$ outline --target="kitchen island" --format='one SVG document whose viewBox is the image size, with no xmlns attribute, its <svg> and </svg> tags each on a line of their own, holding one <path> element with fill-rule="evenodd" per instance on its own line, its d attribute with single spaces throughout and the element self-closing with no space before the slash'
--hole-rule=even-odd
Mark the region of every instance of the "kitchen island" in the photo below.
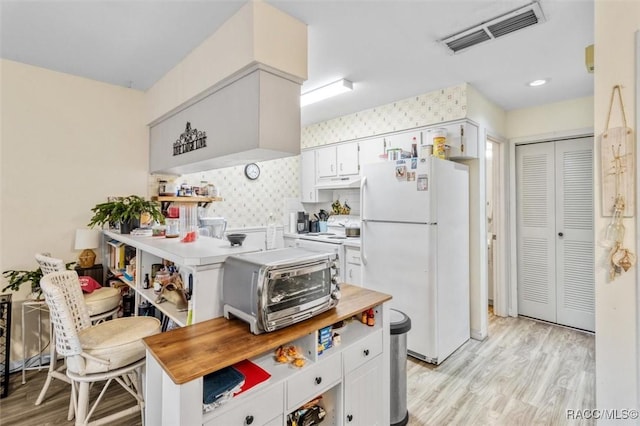
<svg viewBox="0 0 640 426">
<path fill-rule="evenodd" d="M 152 265 L 161 264 L 165 261 L 171 262 L 178 268 L 187 290 L 191 292 L 192 310 L 192 322 L 198 322 L 222 316 L 222 265 L 228 256 L 251 252 L 259 251 L 264 247 L 248 244 L 232 247 L 228 241 L 207 237 L 200 237 L 195 242 L 183 243 L 177 238 L 170 238 L 146 236 L 137 236 L 109 231 L 104 231 L 104 263 L 113 275 L 126 284 L 135 292 L 135 306 L 145 299 L 179 326 L 187 325 L 187 311 L 178 311 L 171 302 L 156 303 L 157 295 L 152 288 L 144 289 L 145 274 L 152 278 Z M 113 263 L 114 259 L 110 258 L 110 246 L 117 246 L 122 244 L 135 249 L 135 276 L 129 279 Z"/>
<path fill-rule="evenodd" d="M 236 319 L 217 318 L 145 338 L 144 342 L 147 348 L 147 367 L 145 393 L 145 423 L 152 425 L 194 425 L 198 424 L 221 425 L 286 425 L 286 416 L 310 400 L 321 395 L 323 407 L 327 414 L 323 424 L 330 425 L 357 424 L 389 424 L 389 319 L 387 302 L 392 296 L 342 283 L 342 298 L 336 307 L 315 317 L 276 331 L 259 335 L 250 333 L 248 324 Z M 271 375 L 268 380 L 237 396 L 211 412 L 203 413 L 203 376 L 248 358 Z M 276 362 L 273 351 L 280 346 L 290 344 L 299 348 L 305 357 L 305 367 L 297 368 Z M 318 330 L 344 320 L 345 324 L 340 330 L 340 344 L 318 354 Z M 375 313 L 375 325 L 369 326 L 359 322 L 361 313 L 370 309 Z"/>
</svg>

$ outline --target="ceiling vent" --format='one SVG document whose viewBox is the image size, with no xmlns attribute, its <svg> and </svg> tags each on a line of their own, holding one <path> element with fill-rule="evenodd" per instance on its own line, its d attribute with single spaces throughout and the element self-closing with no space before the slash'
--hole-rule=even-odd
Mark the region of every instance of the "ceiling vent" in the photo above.
<svg viewBox="0 0 640 426">
<path fill-rule="evenodd" d="M 544 22 L 545 18 L 541 8 L 538 2 L 534 2 L 525 6 L 499 16 L 475 26 L 442 39 L 440 42 L 447 46 L 453 53 L 457 53 L 476 45 L 514 32 L 540 23 Z"/>
</svg>

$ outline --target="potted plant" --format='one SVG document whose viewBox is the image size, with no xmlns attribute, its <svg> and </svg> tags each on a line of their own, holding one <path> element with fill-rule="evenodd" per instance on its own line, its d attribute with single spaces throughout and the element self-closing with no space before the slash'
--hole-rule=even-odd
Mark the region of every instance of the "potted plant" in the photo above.
<svg viewBox="0 0 640 426">
<path fill-rule="evenodd" d="M 11 270 L 3 271 L 3 277 L 8 280 L 8 285 L 3 288 L 2 292 L 9 290 L 18 291 L 23 284 L 31 282 L 31 291 L 32 297 L 36 300 L 42 299 L 42 291 L 40 287 L 40 281 L 43 275 L 42 271 L 39 266 L 36 270 Z M 70 269 L 71 266 L 75 264 L 75 262 L 65 263 L 66 269 Z"/>
<path fill-rule="evenodd" d="M 164 222 L 164 217 L 161 211 L 158 203 L 148 200 L 136 195 L 131 195 L 126 197 L 119 197 L 113 200 L 98 204 L 90 210 L 95 213 L 88 224 L 88 227 L 101 226 L 107 223 L 120 223 L 120 232 L 126 234 L 139 225 L 141 215 L 145 213 L 158 222 Z"/>
</svg>

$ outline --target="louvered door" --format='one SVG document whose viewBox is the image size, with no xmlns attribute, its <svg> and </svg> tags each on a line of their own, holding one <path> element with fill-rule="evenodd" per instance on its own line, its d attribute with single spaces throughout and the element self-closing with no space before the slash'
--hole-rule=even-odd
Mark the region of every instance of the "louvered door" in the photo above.
<svg viewBox="0 0 640 426">
<path fill-rule="evenodd" d="M 593 223 L 593 138 L 584 138 L 555 143 L 556 167 L 556 206 L 557 260 L 556 264 L 557 302 L 557 323 L 593 331 L 595 327 L 594 266 Z"/>
<path fill-rule="evenodd" d="M 517 184 L 518 294 L 518 310 L 520 314 L 583 329 L 594 330 L 594 281 L 593 218 L 593 138 L 582 138 L 573 140 L 518 146 L 516 150 Z"/>
<path fill-rule="evenodd" d="M 518 146 L 516 150 L 517 174 L 517 212 L 518 268 L 518 310 L 520 314 L 556 323 L 555 252 L 555 188 L 554 179 L 555 173 L 554 148 L 552 143 Z"/>
</svg>

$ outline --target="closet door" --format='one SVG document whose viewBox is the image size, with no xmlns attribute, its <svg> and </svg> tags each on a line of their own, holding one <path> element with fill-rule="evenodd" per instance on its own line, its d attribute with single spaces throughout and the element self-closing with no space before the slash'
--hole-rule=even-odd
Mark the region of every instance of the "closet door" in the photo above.
<svg viewBox="0 0 640 426">
<path fill-rule="evenodd" d="M 516 150 L 517 184 L 518 305 L 519 314 L 569 326 L 593 331 L 595 326 L 593 220 L 593 138 L 577 139 L 518 146 Z"/>
<path fill-rule="evenodd" d="M 518 286 L 518 310 L 519 314 L 556 323 L 556 271 L 555 267 L 556 251 L 555 214 L 555 164 L 553 143 L 540 143 L 520 146 L 516 147 L 517 187 L 517 212 Z"/>
<path fill-rule="evenodd" d="M 557 323 L 593 331 L 595 327 L 595 314 L 593 212 L 593 138 L 585 138 L 556 143 L 556 191 L 557 269 Z"/>
</svg>

